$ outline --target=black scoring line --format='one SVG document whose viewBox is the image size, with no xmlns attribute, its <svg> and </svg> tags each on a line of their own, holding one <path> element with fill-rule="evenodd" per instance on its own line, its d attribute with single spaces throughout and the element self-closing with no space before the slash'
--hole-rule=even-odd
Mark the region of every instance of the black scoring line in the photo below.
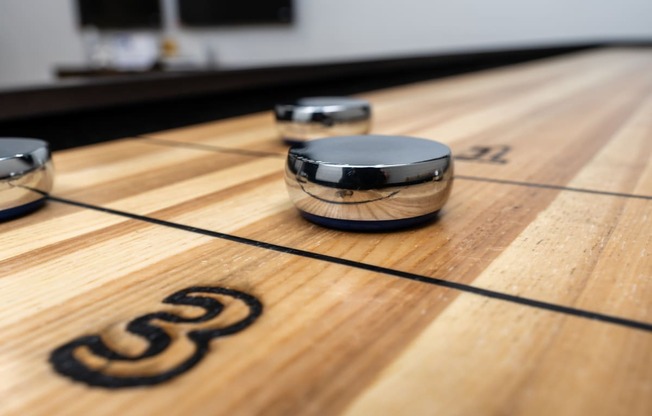
<svg viewBox="0 0 652 416">
<path fill-rule="evenodd" d="M 652 195 L 647 195 L 633 194 L 589 189 L 548 184 L 527 182 L 512 180 L 483 177 L 464 175 L 455 175 L 454 179 L 459 179 L 471 181 L 494 183 L 508 185 L 534 188 L 574 192 L 625 198 L 647 200 L 652 200 Z M 239 154 L 244 156 L 285 158 L 287 155 L 273 152 L 255 151 L 243 149 L 222 147 L 213 145 L 209 145 L 194 143 L 181 142 L 155 138 L 141 135 L 137 138 L 143 139 L 155 144 L 173 147 L 182 147 L 221 153 Z M 455 158 L 459 160 L 465 159 Z"/>
<path fill-rule="evenodd" d="M 262 157 L 285 158 L 285 154 L 278 153 L 243 149 L 226 147 L 196 143 L 181 142 L 140 135 L 135 140 L 143 140 L 151 143 L 152 144 L 171 147 L 186 148 L 221 153 L 225 153 L 256 157 Z"/>
<path fill-rule="evenodd" d="M 495 183 L 508 185 L 521 186 L 535 188 L 557 190 L 591 194 L 635 199 L 652 200 L 652 196 L 648 195 L 633 194 L 595 190 L 591 189 L 570 187 L 558 185 L 523 182 L 511 180 L 461 175 L 456 175 L 454 179 L 458 179 L 474 181 Z"/>
<path fill-rule="evenodd" d="M 66 204 L 110 214 L 180 230 L 274 251 L 350 267 L 447 288 L 488 298 L 501 300 L 512 303 L 578 317 L 614 324 L 630 328 L 652 332 L 652 324 L 620 317 L 556 304 L 518 296 L 464 284 L 383 267 L 375 265 L 312 252 L 260 241 L 196 227 L 176 223 L 113 209 L 93 205 L 77 201 L 56 197 L 40 191 L 32 189 L 52 201 Z"/>
</svg>

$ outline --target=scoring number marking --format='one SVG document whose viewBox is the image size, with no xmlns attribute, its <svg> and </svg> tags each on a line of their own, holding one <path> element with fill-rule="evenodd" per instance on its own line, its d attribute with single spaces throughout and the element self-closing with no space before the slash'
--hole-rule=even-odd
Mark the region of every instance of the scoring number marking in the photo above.
<svg viewBox="0 0 652 416">
<path fill-rule="evenodd" d="M 506 145 L 498 145 L 494 146 L 474 146 L 460 155 L 456 155 L 455 158 L 460 160 L 480 162 L 488 163 L 505 164 L 509 162 L 504 157 L 511 149 L 511 147 Z"/>
<path fill-rule="evenodd" d="M 154 385 L 167 381 L 189 370 L 203 359 L 209 350 L 209 343 L 213 339 L 238 333 L 248 327 L 261 315 L 263 307 L 261 302 L 251 295 L 236 290 L 218 287 L 192 287 L 177 292 L 164 299 L 163 303 L 185 307 L 190 306 L 188 314 L 196 315 L 196 308 L 204 309 L 203 315 L 190 317 L 170 312 L 154 312 L 137 317 L 120 329 L 119 336 L 108 336 L 111 331 L 79 337 L 57 348 L 51 353 L 50 362 L 57 372 L 72 379 L 89 385 L 110 388 L 121 388 Z"/>
</svg>

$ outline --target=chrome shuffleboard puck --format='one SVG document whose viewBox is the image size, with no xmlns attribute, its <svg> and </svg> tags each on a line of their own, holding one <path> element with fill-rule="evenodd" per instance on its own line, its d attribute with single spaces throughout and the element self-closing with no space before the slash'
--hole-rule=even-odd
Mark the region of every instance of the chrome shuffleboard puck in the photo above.
<svg viewBox="0 0 652 416">
<path fill-rule="evenodd" d="M 51 190 L 53 181 L 53 171 L 50 152 L 48 143 L 42 140 L 23 138 L 0 138 L 0 221 L 11 219 L 28 213 L 42 206 L 46 199 L 45 195 Z"/>
<path fill-rule="evenodd" d="M 449 197 L 453 181 L 453 163 L 450 150 L 446 145 L 433 141 L 411 137 L 368 135 L 336 137 L 313 140 L 293 147 L 289 150 L 285 173 L 285 178 L 290 198 L 303 216 L 314 223 L 333 228 L 358 231 L 385 231 L 418 225 L 435 218 Z"/>
<path fill-rule="evenodd" d="M 371 105 L 365 100 L 347 97 L 306 97 L 292 102 L 277 104 L 275 110 L 277 128 L 282 138 L 290 144 L 326 137 L 365 134 L 369 132 L 371 125 Z"/>
</svg>

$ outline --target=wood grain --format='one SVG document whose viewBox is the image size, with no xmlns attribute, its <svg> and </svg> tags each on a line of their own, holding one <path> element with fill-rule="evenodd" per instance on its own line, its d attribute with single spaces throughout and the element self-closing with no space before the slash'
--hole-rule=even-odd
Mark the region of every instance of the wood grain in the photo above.
<svg viewBox="0 0 652 416">
<path fill-rule="evenodd" d="M 421 136 L 449 144 L 457 158 L 454 190 L 438 221 L 424 227 L 390 233 L 347 233 L 318 227 L 301 219 L 289 201 L 282 178 L 286 148 L 274 130 L 271 113 L 263 113 L 55 153 L 56 183 L 47 207 L 31 215 L 0 225 L 0 414 L 261 414 L 640 415 L 652 414 L 652 53 L 649 49 L 605 49 L 363 94 L 374 105 L 374 133 Z M 207 347 L 196 364 L 163 381 L 131 387 L 124 385 L 101 386 L 98 374 L 130 380 L 168 374 L 203 347 Z M 201 288 L 225 288 L 253 296 L 263 305 L 256 320 L 228 331 L 252 312 L 238 297 L 201 292 Z M 153 345 L 160 349 L 139 359 L 105 358 L 93 347 L 99 340 L 112 352 L 136 357 Z M 55 350 L 83 337 L 91 344 L 74 347 L 67 359 L 52 359 Z M 163 300 L 188 288 L 203 299 L 195 304 Z M 138 322 L 147 322 L 161 333 L 137 336 Z M 224 306 L 211 319 L 199 320 L 217 300 Z M 96 376 L 70 375 L 76 361 Z M 197 330 L 212 338 L 198 342 Z"/>
</svg>

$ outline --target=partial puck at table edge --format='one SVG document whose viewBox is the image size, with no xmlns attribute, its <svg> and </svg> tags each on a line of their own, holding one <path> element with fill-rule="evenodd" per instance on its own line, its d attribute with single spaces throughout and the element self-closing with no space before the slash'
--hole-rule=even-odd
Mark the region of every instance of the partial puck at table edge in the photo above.
<svg viewBox="0 0 652 416">
<path fill-rule="evenodd" d="M 49 144 L 45 141 L 39 139 L 25 138 L 15 138 L 0 138 L 0 221 L 10 220 L 27 214 L 43 206 L 46 200 L 46 195 L 51 191 L 54 175 Z"/>
</svg>

